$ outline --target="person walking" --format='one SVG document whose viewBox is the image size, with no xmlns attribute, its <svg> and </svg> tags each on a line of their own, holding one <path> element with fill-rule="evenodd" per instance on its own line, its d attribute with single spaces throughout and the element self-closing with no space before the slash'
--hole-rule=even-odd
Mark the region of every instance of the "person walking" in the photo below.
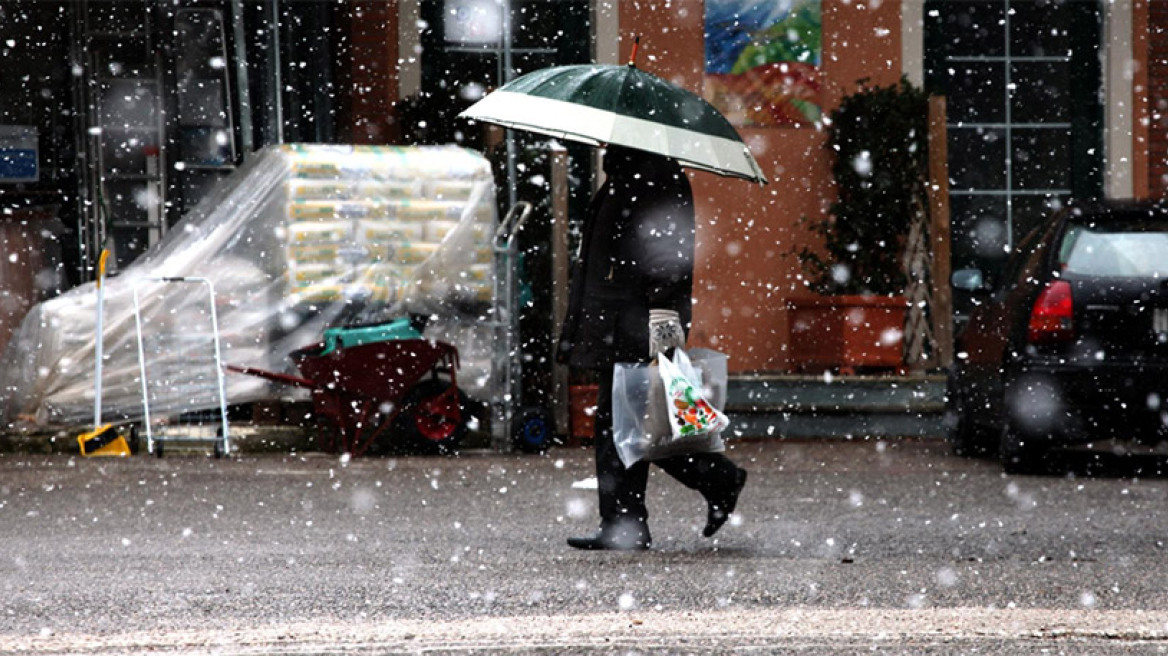
<svg viewBox="0 0 1168 656">
<path fill-rule="evenodd" d="M 650 548 L 651 540 L 645 494 L 650 463 L 640 461 L 625 469 L 613 441 L 612 412 L 613 365 L 618 362 L 651 362 L 660 353 L 683 345 L 691 322 L 695 227 L 693 198 L 689 182 L 676 160 L 634 149 L 609 145 L 604 156 L 605 181 L 592 200 L 584 226 L 579 255 L 571 275 L 568 312 L 557 350 L 557 360 L 573 367 L 591 370 L 599 376 L 599 398 L 595 419 L 594 448 L 599 500 L 600 528 L 594 535 L 568 538 L 570 547 L 592 550 L 633 550 Z M 701 493 L 707 503 L 707 521 L 702 535 L 712 537 L 731 516 L 748 474 L 721 453 L 697 453 L 654 460 L 654 464 L 684 485 Z"/>
</svg>

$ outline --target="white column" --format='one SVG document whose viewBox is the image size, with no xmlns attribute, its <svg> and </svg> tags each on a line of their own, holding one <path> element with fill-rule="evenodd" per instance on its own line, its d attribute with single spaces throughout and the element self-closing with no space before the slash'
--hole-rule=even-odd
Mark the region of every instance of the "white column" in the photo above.
<svg viewBox="0 0 1168 656">
<path fill-rule="evenodd" d="M 399 98 L 407 98 L 421 91 L 421 59 L 420 54 L 421 46 L 419 22 L 420 18 L 420 9 L 419 0 L 400 0 L 398 7 L 398 43 L 399 61 L 396 66 L 399 82 Z"/>
<path fill-rule="evenodd" d="M 619 19 L 619 0 L 596 0 L 593 4 L 593 58 L 596 63 L 607 64 L 620 64 L 619 41 L 620 30 Z"/>
<path fill-rule="evenodd" d="M 620 64 L 620 33 L 619 4 L 620 0 L 593 0 L 593 62 L 603 64 Z M 594 190 L 599 187 L 603 179 L 602 163 L 599 157 L 597 149 L 593 149 L 593 186 Z"/>
<path fill-rule="evenodd" d="M 1104 22 L 1103 67 L 1105 99 L 1104 104 L 1104 194 L 1110 198 L 1130 198 L 1134 195 L 1133 162 L 1134 151 L 1133 140 L 1134 117 L 1133 96 L 1133 77 L 1139 62 L 1134 61 L 1133 38 L 1133 9 L 1130 0 L 1107 0 L 1103 5 Z"/>
<path fill-rule="evenodd" d="M 924 83 L 924 12 L 923 8 L 924 0 L 902 0 L 901 6 L 902 73 L 916 86 L 923 87 Z"/>
</svg>

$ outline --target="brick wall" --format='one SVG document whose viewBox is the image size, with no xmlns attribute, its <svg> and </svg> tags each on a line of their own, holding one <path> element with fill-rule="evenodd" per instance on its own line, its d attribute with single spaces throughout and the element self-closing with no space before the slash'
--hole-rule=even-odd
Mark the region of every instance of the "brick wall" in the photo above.
<svg viewBox="0 0 1168 656">
<path fill-rule="evenodd" d="M 398 51 L 397 3 L 384 0 L 369 0 L 352 3 L 351 28 L 352 140 L 359 144 L 388 144 L 398 142 L 398 132 L 393 119 L 393 106 L 399 96 L 397 71 Z"/>
<path fill-rule="evenodd" d="M 1148 68 L 1148 114 L 1149 118 L 1148 133 L 1148 189 L 1151 197 L 1164 197 L 1168 191 L 1168 1 L 1154 0 L 1148 6 L 1148 37 L 1147 46 Z"/>
</svg>

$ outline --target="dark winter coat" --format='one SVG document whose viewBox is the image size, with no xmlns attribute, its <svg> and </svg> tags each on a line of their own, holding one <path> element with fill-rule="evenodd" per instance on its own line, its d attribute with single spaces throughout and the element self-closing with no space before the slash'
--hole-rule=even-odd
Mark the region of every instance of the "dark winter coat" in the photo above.
<svg viewBox="0 0 1168 656">
<path fill-rule="evenodd" d="M 580 252 L 571 275 L 569 307 L 559 345 L 558 360 L 579 368 L 608 369 L 616 362 L 639 362 L 648 360 L 648 318 L 650 309 L 676 310 L 687 333 L 691 322 L 695 224 L 692 193 L 688 179 L 674 160 L 630 149 L 610 146 L 603 161 L 606 180 L 592 200 L 583 230 Z"/>
</svg>

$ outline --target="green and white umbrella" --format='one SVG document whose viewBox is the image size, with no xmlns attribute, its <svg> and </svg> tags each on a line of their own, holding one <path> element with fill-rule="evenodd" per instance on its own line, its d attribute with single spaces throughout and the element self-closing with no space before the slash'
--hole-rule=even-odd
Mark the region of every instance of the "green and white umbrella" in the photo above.
<svg viewBox="0 0 1168 656">
<path fill-rule="evenodd" d="M 616 144 L 674 158 L 683 166 L 764 183 L 768 180 L 737 132 L 720 112 L 699 96 L 630 65 L 576 65 L 547 68 L 520 77 L 489 94 L 459 115 L 464 118 L 552 136 L 593 145 Z"/>
</svg>

